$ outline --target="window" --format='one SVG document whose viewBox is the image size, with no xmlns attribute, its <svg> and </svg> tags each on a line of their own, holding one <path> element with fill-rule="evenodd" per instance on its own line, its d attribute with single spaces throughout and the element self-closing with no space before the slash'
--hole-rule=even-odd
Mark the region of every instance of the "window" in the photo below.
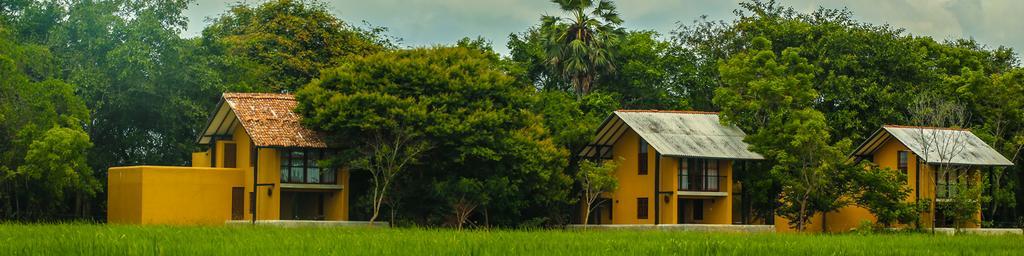
<svg viewBox="0 0 1024 256">
<path fill-rule="evenodd" d="M 693 200 L 693 219 L 696 220 L 703 220 L 703 212 L 704 208 L 703 206 L 704 201 L 699 199 L 697 200 Z"/>
<path fill-rule="evenodd" d="M 938 178 L 937 183 L 938 186 L 936 190 L 937 196 L 939 198 L 949 198 L 957 193 L 957 187 L 960 181 L 959 179 L 963 174 L 958 170 L 939 170 L 937 176 Z"/>
<path fill-rule="evenodd" d="M 648 219 L 648 198 L 637 198 L 637 219 Z"/>
<path fill-rule="evenodd" d="M 640 138 L 639 143 L 638 167 L 638 175 L 647 175 L 648 171 L 648 143 L 642 138 Z"/>
<path fill-rule="evenodd" d="M 706 165 L 707 167 L 704 174 L 706 187 L 706 190 L 711 191 L 719 191 L 719 175 L 718 177 L 719 164 L 718 160 L 708 160 Z"/>
<path fill-rule="evenodd" d="M 237 149 L 235 143 L 225 143 L 224 145 L 223 168 L 237 168 Z"/>
<path fill-rule="evenodd" d="M 716 192 L 722 189 L 722 184 L 725 180 L 725 176 L 720 176 L 720 170 L 722 165 L 722 161 L 711 159 L 694 159 L 681 159 L 681 165 L 679 171 L 679 176 L 678 183 L 680 191 L 711 191 Z"/>
<path fill-rule="evenodd" d="M 898 151 L 898 156 L 897 154 L 898 159 L 898 163 L 897 168 L 905 174 L 907 174 L 908 168 L 908 152 L 906 151 Z"/>
<path fill-rule="evenodd" d="M 687 175 L 688 176 L 684 179 L 688 181 L 688 185 L 685 190 L 704 190 L 704 186 L 703 173 L 706 166 L 704 159 L 689 159 L 688 167 L 689 167 Z"/>
<path fill-rule="evenodd" d="M 325 155 L 323 151 L 319 150 L 280 150 L 280 157 L 281 167 L 280 165 L 281 179 L 281 183 L 321 183 L 332 184 L 336 183 L 336 172 L 332 169 L 323 169 L 318 166 L 318 161 L 325 159 Z"/>
<path fill-rule="evenodd" d="M 689 160 L 684 158 L 679 158 L 678 161 L 679 190 L 686 190 L 690 188 L 691 184 L 687 178 L 688 176 L 688 164 L 687 164 Z"/>
</svg>

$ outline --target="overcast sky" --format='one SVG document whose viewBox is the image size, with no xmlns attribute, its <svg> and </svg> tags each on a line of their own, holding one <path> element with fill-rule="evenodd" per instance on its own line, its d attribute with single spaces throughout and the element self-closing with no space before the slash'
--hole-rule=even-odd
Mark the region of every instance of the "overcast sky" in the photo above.
<svg viewBox="0 0 1024 256">
<path fill-rule="evenodd" d="M 426 46 L 438 44 L 450 44 L 463 37 L 481 36 L 492 42 L 496 50 L 504 54 L 508 52 L 505 46 L 510 33 L 517 33 L 537 24 L 541 14 L 560 14 L 553 3 L 543 0 L 324 0 L 335 15 L 352 24 L 361 24 L 364 20 L 374 25 L 387 27 L 390 35 L 401 38 L 403 46 Z M 1012 47 L 1019 52 L 1024 48 L 1024 1 L 1016 0 L 864 0 L 852 1 L 830 0 L 819 1 L 799 0 L 779 0 L 784 5 L 791 6 L 802 12 L 809 12 L 821 6 L 828 8 L 849 8 L 860 21 L 876 24 L 887 24 L 904 28 L 916 35 L 931 36 L 938 40 L 957 38 L 973 38 L 990 47 L 1002 45 Z M 733 20 L 732 10 L 738 8 L 737 1 L 691 0 L 632 0 L 616 2 L 626 28 L 633 29 L 651 29 L 666 35 L 681 24 L 690 24 L 702 14 L 713 20 Z M 209 23 L 208 18 L 217 16 L 239 0 L 197 0 L 186 12 L 190 22 L 183 36 L 194 37 Z M 243 2 L 260 3 L 264 1 L 249 0 Z"/>
</svg>

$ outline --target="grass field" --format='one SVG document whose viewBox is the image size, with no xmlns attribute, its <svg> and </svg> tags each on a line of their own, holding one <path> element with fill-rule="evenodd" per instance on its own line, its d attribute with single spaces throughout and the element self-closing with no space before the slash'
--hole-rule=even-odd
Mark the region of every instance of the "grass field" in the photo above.
<svg viewBox="0 0 1024 256">
<path fill-rule="evenodd" d="M 0 254 L 9 255 L 278 255 L 485 255 L 675 255 L 710 254 L 733 255 L 816 255 L 829 254 L 852 255 L 905 254 L 936 255 L 1024 255 L 1024 236 L 934 236 L 926 234 L 844 235 L 742 234 L 665 231 L 593 230 L 587 231 L 543 230 L 533 231 L 511 230 L 492 230 L 458 231 L 443 229 L 302 228 L 250 227 L 198 227 L 126 226 L 77 224 L 42 225 L 0 224 Z"/>
</svg>

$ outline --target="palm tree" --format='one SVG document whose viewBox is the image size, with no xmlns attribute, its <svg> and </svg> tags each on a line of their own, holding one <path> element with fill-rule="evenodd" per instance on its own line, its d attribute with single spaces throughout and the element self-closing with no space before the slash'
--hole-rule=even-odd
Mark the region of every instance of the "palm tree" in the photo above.
<svg viewBox="0 0 1024 256">
<path fill-rule="evenodd" d="M 622 31 L 621 26 L 622 20 L 618 15 L 614 5 L 610 0 L 601 0 L 597 2 L 590 0 L 553 0 L 568 17 L 542 16 L 542 25 L 541 29 L 548 66 L 555 73 L 570 81 L 575 90 L 578 100 L 585 94 L 590 91 L 591 83 L 602 73 L 611 73 L 615 71 L 609 48 L 618 38 Z M 587 9 L 592 9 L 588 14 Z"/>
</svg>

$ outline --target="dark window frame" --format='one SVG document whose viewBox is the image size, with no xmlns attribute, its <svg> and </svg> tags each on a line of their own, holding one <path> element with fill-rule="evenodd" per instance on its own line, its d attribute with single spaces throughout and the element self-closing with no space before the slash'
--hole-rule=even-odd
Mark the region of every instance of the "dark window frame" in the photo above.
<svg viewBox="0 0 1024 256">
<path fill-rule="evenodd" d="M 322 168 L 315 162 L 325 159 L 328 153 L 324 150 L 314 149 L 279 149 L 280 169 L 281 177 L 279 182 L 286 183 L 315 184 L 337 184 L 337 170 L 329 168 Z M 311 182 L 310 173 L 311 166 L 317 169 L 317 182 Z M 296 178 L 292 173 L 292 168 L 301 168 L 301 177 Z M 300 157 L 295 156 L 297 152 L 302 152 Z"/>
<path fill-rule="evenodd" d="M 639 138 L 638 159 L 638 175 L 648 175 L 649 159 L 649 145 L 643 138 Z"/>
<path fill-rule="evenodd" d="M 680 158 L 680 162 L 685 162 L 685 169 L 681 163 L 678 169 L 679 174 L 677 184 L 679 191 L 697 191 L 720 192 L 726 189 L 726 185 L 722 183 L 726 180 L 726 175 L 723 176 L 725 161 L 717 159 L 695 158 Z M 714 173 L 710 173 L 713 169 Z"/>
<path fill-rule="evenodd" d="M 648 219 L 649 215 L 649 198 L 645 197 L 639 197 L 641 198 L 637 198 L 637 219 Z"/>
<path fill-rule="evenodd" d="M 908 170 L 909 164 L 909 153 L 910 152 L 901 150 L 902 151 L 897 151 L 897 168 L 901 171 L 902 171 L 906 174 Z"/>
</svg>

